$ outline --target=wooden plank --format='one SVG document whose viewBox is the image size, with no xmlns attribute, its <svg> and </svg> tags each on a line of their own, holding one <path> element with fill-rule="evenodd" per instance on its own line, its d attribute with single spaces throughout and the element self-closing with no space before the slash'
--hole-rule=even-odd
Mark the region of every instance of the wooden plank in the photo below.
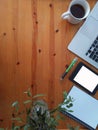
<svg viewBox="0 0 98 130">
<path fill-rule="evenodd" d="M 69 24 L 66 20 L 61 20 L 61 14 L 67 10 L 70 0 L 30 0 L 0 0 L 0 19 L 1 17 L 0 24 L 0 119 L 3 119 L 3 122 L 0 122 L 0 126 L 6 126 L 11 125 L 11 114 L 12 110 L 11 107 L 11 103 L 16 100 L 22 101 L 26 98 L 23 93 L 26 90 L 30 87 L 33 94 L 42 93 L 46 94 L 45 100 L 49 103 L 49 108 L 52 108 L 59 104 L 63 99 L 62 94 L 64 90 L 68 92 L 71 88 L 72 84 L 68 79 L 69 75 L 70 75 L 74 68 L 69 72 L 65 79 L 61 83 L 60 77 L 63 72 L 70 63 L 75 56 L 75 55 L 68 51 L 67 47 L 72 38 L 82 24 L 82 22 L 77 25 L 73 25 Z M 85 129 L 85 127 L 81 125 L 67 117 L 64 122 L 60 121 L 58 128 L 67 129 L 67 123 L 71 124 L 75 126 L 79 125 L 81 129 Z M 88 0 L 92 8 L 97 0 Z M 94 95 L 97 99 L 98 94 Z M 78 62 L 81 60 L 80 58 Z"/>
</svg>

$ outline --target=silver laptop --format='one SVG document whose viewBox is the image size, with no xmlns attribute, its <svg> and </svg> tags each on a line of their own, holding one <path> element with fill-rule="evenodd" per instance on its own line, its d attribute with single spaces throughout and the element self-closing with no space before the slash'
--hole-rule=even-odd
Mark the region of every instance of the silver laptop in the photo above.
<svg viewBox="0 0 98 130">
<path fill-rule="evenodd" d="M 86 61 L 92 65 L 96 68 L 98 69 L 98 3 L 97 1 L 94 7 L 87 18 L 83 25 L 82 25 L 78 31 L 75 35 L 74 37 L 68 46 L 68 49 Z"/>
</svg>

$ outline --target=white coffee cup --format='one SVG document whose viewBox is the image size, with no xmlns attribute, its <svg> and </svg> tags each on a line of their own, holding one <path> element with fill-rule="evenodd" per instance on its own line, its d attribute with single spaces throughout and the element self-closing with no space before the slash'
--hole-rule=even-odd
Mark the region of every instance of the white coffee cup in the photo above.
<svg viewBox="0 0 98 130">
<path fill-rule="evenodd" d="M 67 19 L 70 23 L 75 24 L 79 23 L 80 22 L 88 16 L 90 11 L 90 7 L 87 1 L 85 0 L 72 0 L 69 6 L 68 11 L 65 12 L 61 15 L 62 19 Z"/>
</svg>

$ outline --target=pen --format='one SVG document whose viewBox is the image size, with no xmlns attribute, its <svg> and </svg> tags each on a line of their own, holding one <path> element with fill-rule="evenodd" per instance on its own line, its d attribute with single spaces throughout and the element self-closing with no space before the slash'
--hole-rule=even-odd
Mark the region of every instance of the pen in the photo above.
<svg viewBox="0 0 98 130">
<path fill-rule="evenodd" d="M 65 71 L 60 78 L 60 80 L 63 80 L 64 78 L 74 65 L 77 61 L 78 60 L 77 56 L 76 58 L 74 58 L 68 67 Z"/>
</svg>

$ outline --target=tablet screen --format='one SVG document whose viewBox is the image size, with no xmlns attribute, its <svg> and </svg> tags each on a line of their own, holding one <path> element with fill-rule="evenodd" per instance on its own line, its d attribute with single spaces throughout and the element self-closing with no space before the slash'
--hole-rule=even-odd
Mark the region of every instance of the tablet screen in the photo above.
<svg viewBox="0 0 98 130">
<path fill-rule="evenodd" d="M 78 83 L 89 91 L 92 92 L 93 92 L 96 87 L 97 87 L 98 83 L 98 75 L 93 72 L 86 67 L 84 66 L 83 65 L 75 76 L 73 80 Z"/>
</svg>

